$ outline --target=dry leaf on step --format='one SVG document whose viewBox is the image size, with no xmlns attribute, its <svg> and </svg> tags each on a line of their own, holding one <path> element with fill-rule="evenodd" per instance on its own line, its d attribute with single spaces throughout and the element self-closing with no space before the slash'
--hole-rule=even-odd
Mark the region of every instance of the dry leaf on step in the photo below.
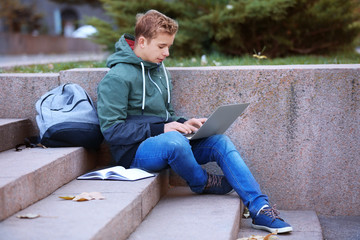
<svg viewBox="0 0 360 240">
<path fill-rule="evenodd" d="M 76 195 L 74 199 L 71 200 L 75 201 L 87 201 L 92 200 L 92 198 L 88 192 L 84 192 L 78 195 Z"/>
<path fill-rule="evenodd" d="M 62 196 L 58 197 L 61 198 L 65 200 L 81 201 L 98 200 L 102 200 L 106 198 L 99 192 L 93 192 L 87 193 L 89 192 L 84 192 L 80 194 L 75 196 L 70 195 L 68 196 Z"/>
<path fill-rule="evenodd" d="M 276 236 L 273 235 L 277 235 L 277 232 L 274 233 L 269 233 L 268 235 L 264 236 L 257 235 L 253 235 L 248 238 L 244 237 L 246 238 L 240 238 L 236 240 L 276 240 L 280 239 Z"/>
<path fill-rule="evenodd" d="M 40 217 L 40 216 L 39 214 L 35 214 L 30 213 L 22 215 L 17 215 L 17 218 L 24 219 L 32 219 Z"/>
<path fill-rule="evenodd" d="M 99 192 L 91 192 L 89 193 L 91 197 L 95 200 L 102 200 L 106 198 Z"/>
<path fill-rule="evenodd" d="M 243 215 L 244 218 L 249 218 L 250 217 L 250 213 L 248 209 L 248 208 L 245 207 Z"/>
<path fill-rule="evenodd" d="M 76 197 L 74 196 L 70 196 L 72 195 L 68 196 L 59 196 L 59 198 L 61 198 L 65 200 L 72 200 Z"/>
<path fill-rule="evenodd" d="M 89 192 L 84 192 L 80 194 L 75 196 L 76 197 L 71 200 L 76 201 L 82 201 L 97 200 L 101 200 L 105 199 L 102 195 L 101 193 L 97 192 L 93 192 L 87 193 Z"/>
</svg>

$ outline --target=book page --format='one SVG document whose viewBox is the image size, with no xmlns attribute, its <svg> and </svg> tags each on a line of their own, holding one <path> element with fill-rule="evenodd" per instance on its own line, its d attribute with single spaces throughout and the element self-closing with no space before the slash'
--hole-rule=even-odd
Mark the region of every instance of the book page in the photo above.
<svg viewBox="0 0 360 240">
<path fill-rule="evenodd" d="M 107 170 L 96 170 L 98 171 L 93 171 L 85 174 L 77 178 L 80 179 L 105 179 L 106 171 Z"/>
<path fill-rule="evenodd" d="M 126 170 L 122 172 L 121 175 L 127 179 L 132 181 L 146 178 L 155 176 L 154 174 L 150 173 L 147 172 L 140 169 L 134 168 L 130 169 L 124 169 Z"/>
<path fill-rule="evenodd" d="M 110 176 L 122 176 L 123 174 L 126 170 L 124 167 L 120 166 L 113 166 L 115 167 L 106 168 L 102 170 L 101 169 L 103 176 L 104 174 L 104 179 L 109 179 Z"/>
<path fill-rule="evenodd" d="M 112 167 L 98 170 L 94 171 L 92 171 L 81 176 L 76 179 L 80 179 L 78 180 L 86 179 L 106 179 L 107 177 L 108 172 L 110 171 L 120 172 L 125 170 L 125 168 L 120 166 L 114 166 L 116 167 Z"/>
<path fill-rule="evenodd" d="M 134 169 L 125 169 L 124 167 L 120 166 L 114 166 L 116 167 L 112 167 L 99 170 L 90 172 L 83 175 L 77 178 L 77 179 L 81 180 L 90 179 L 99 180 L 97 179 L 110 180 L 120 180 L 133 181 L 142 179 L 155 176 L 156 175 L 147 172 L 140 169 L 132 168 Z"/>
</svg>

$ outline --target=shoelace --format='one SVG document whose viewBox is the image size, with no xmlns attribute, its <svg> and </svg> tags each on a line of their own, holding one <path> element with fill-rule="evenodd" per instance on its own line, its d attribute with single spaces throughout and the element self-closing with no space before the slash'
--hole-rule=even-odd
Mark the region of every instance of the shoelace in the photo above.
<svg viewBox="0 0 360 240">
<path fill-rule="evenodd" d="M 221 186 L 221 183 L 222 177 L 217 175 L 210 175 L 209 173 L 208 178 L 209 178 L 208 181 L 206 188 L 218 186 Z"/>
<path fill-rule="evenodd" d="M 283 221 L 283 219 L 279 217 L 279 213 L 280 214 L 278 210 L 276 209 L 276 205 L 275 205 L 271 208 L 266 208 L 261 210 L 260 213 L 262 213 L 268 216 L 273 219 L 274 222 L 277 219 L 279 219 Z"/>
</svg>

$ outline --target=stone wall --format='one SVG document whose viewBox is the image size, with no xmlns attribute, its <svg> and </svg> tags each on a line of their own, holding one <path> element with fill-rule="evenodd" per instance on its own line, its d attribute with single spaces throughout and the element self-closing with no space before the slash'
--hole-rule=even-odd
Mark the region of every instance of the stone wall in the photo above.
<svg viewBox="0 0 360 240">
<path fill-rule="evenodd" d="M 250 105 L 242 117 L 237 120 L 227 132 L 237 147 L 265 193 L 269 195 L 272 203 L 276 203 L 279 209 L 312 209 L 322 214 L 339 215 L 360 215 L 360 130 L 360 86 L 358 77 L 360 73 L 360 65 L 294 65 L 290 66 L 204 67 L 194 68 L 169 68 L 173 78 L 173 104 L 178 114 L 188 117 L 197 116 L 208 116 L 218 105 L 241 102 L 250 102 Z M 92 98 L 96 102 L 96 86 L 108 70 L 107 69 L 75 69 L 61 72 L 57 74 L 0 74 L 0 118 L 29 118 L 33 123 L 36 134 L 35 111 L 34 104 L 43 93 L 62 83 L 71 82 L 78 83 L 88 91 Z"/>
</svg>

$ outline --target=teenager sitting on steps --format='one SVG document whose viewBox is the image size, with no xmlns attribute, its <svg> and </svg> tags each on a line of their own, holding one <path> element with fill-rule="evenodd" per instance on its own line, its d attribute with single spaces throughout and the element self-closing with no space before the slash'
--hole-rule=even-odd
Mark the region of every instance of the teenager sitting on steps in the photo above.
<svg viewBox="0 0 360 240">
<path fill-rule="evenodd" d="M 278 212 L 269 205 L 268 197 L 261 193 L 259 186 L 230 139 L 224 135 L 217 135 L 198 140 L 190 141 L 182 134 L 196 131 L 206 120 L 205 118 L 184 119 L 176 116 L 171 104 L 171 77 L 162 62 L 169 56 L 169 49 L 173 44 L 178 27 L 177 22 L 153 9 L 143 14 L 138 14 L 135 29 L 135 38 L 125 33 L 115 45 L 117 51 L 108 58 L 107 65 L 110 70 L 98 85 L 98 114 L 103 134 L 110 147 L 115 165 L 121 165 L 127 168 L 132 167 L 154 172 L 170 167 L 185 180 L 193 192 L 200 194 L 226 194 L 234 189 L 250 212 L 254 228 L 280 233 L 292 231 L 292 227 L 279 217 Z M 212 161 L 217 162 L 225 175 L 214 175 L 206 172 L 201 165 Z"/>
</svg>

